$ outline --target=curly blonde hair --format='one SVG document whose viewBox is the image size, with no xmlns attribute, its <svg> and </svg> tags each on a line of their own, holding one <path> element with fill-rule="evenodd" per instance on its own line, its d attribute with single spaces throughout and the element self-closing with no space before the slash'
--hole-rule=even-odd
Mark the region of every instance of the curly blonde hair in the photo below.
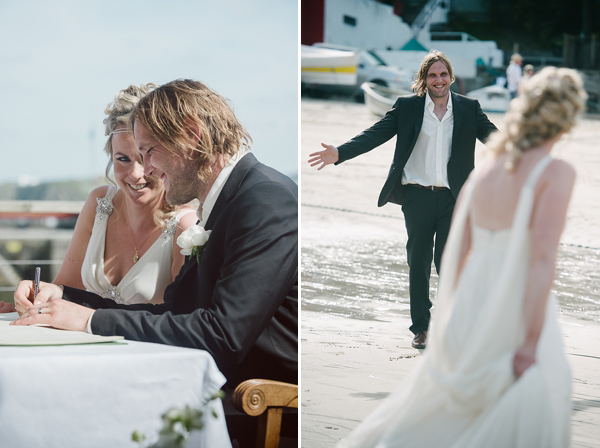
<svg viewBox="0 0 600 448">
<path fill-rule="evenodd" d="M 138 86 L 131 85 L 125 89 L 119 91 L 115 96 L 114 100 L 106 106 L 104 112 L 107 116 L 103 121 L 105 128 L 105 133 L 108 137 L 103 150 L 109 155 L 109 159 L 105 173 L 109 182 L 114 183 L 109 177 L 113 164 L 112 134 L 120 123 L 129 129 L 129 123 L 132 113 L 139 101 L 153 89 L 159 87 L 153 83 L 149 83 Z M 163 197 L 162 207 L 154 213 L 154 221 L 159 227 L 164 228 L 167 220 L 176 214 L 178 207 L 171 206 Z M 141 156 L 139 158 L 141 162 Z"/>
<path fill-rule="evenodd" d="M 230 158 L 241 151 L 249 150 L 252 140 L 249 134 L 239 122 L 227 100 L 200 82 L 187 79 L 178 79 L 155 89 L 139 101 L 132 115 L 129 126 L 131 130 L 137 120 L 168 150 L 175 154 L 180 154 L 187 149 L 193 149 L 196 153 L 195 161 L 199 180 L 206 181 L 212 173 L 211 164 L 216 153 Z M 194 128 L 198 127 L 200 135 L 195 135 Z M 191 143 L 200 140 L 197 144 Z"/>
<path fill-rule="evenodd" d="M 442 52 L 435 50 L 431 50 L 424 58 L 418 71 L 417 71 L 415 79 L 411 86 L 411 90 L 415 92 L 417 96 L 424 96 L 427 91 L 427 75 L 430 68 L 435 62 L 442 62 L 447 68 L 452 84 L 455 80 L 453 73 L 453 69 L 451 64 L 447 57 Z"/>
<path fill-rule="evenodd" d="M 497 153 L 507 152 L 509 156 L 506 166 L 507 170 L 512 171 L 516 168 L 524 151 L 537 146 L 544 142 L 570 130 L 575 124 L 578 116 L 584 109 L 587 95 L 583 87 L 583 80 L 577 71 L 565 68 L 547 67 L 530 78 L 524 81 L 520 95 L 511 101 L 502 128 L 492 135 L 486 146 Z"/>
</svg>

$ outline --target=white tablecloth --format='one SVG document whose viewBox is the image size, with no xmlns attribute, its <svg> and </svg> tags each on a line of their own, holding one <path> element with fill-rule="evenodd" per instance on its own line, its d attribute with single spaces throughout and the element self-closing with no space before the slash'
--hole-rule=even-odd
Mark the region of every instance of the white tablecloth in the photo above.
<svg viewBox="0 0 600 448">
<path fill-rule="evenodd" d="M 225 381 L 210 355 L 204 351 L 131 341 L 124 344 L 106 344 L 39 347 L 0 347 L 0 447 L 97 447 L 110 448 L 139 446 L 130 439 L 133 430 L 139 430 L 152 440 L 156 438 L 162 426 L 161 415 L 172 407 L 198 406 L 220 389 Z M 213 400 L 204 420 L 205 428 L 194 436 L 194 446 L 200 438 L 202 446 L 213 448 L 231 447 L 220 400 Z M 0 318 L 14 320 L 16 313 L 12 316 L 0 314 Z M 212 416 L 212 409 L 217 413 L 217 418 Z"/>
</svg>

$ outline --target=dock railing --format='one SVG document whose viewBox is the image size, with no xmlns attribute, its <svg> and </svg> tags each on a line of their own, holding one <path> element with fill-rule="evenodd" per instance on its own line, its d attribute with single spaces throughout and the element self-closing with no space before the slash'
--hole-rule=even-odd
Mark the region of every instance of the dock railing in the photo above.
<svg viewBox="0 0 600 448">
<path fill-rule="evenodd" d="M 0 298 L 6 299 L 10 297 L 19 281 L 30 276 L 26 273 L 34 270 L 35 266 L 46 266 L 50 269 L 43 269 L 43 279 L 50 282 L 56 275 L 62 263 L 68 245 L 73 233 L 73 225 L 83 206 L 84 201 L 52 201 L 30 200 L 0 200 Z M 67 222 L 67 228 L 61 228 Z"/>
</svg>

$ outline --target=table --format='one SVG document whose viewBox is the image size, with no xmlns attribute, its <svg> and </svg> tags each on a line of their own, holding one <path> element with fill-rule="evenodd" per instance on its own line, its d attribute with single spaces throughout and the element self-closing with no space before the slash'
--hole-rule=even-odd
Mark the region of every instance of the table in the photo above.
<svg viewBox="0 0 600 448">
<path fill-rule="evenodd" d="M 161 415 L 172 407 L 199 406 L 221 388 L 225 380 L 210 355 L 206 351 L 131 341 L 120 343 L 34 347 L 0 347 L 0 446 L 5 447 L 118 447 L 138 447 L 131 439 L 132 432 L 140 429 L 151 441 L 156 439 L 162 426 Z M 221 401 L 212 400 L 205 414 L 204 429 L 194 433 L 194 445 L 216 448 L 231 448 Z M 0 315 L 3 320 L 14 320 L 16 313 Z"/>
</svg>

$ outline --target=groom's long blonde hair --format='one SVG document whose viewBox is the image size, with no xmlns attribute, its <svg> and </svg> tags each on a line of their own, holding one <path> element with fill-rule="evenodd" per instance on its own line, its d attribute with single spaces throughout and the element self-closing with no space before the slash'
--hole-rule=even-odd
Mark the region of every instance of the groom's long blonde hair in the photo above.
<svg viewBox="0 0 600 448">
<path fill-rule="evenodd" d="M 198 178 L 204 181 L 210 177 L 212 171 L 211 165 L 215 155 L 222 155 L 227 159 L 242 151 L 249 151 L 252 140 L 248 133 L 238 120 L 228 100 L 202 83 L 194 80 L 186 79 L 179 79 L 163 85 L 151 91 L 140 100 L 132 114 L 130 125 L 133 129 L 135 121 L 139 121 L 167 150 L 178 155 L 190 147 L 195 153 L 195 163 L 198 170 Z M 190 136 L 197 127 L 199 135 Z"/>
</svg>

